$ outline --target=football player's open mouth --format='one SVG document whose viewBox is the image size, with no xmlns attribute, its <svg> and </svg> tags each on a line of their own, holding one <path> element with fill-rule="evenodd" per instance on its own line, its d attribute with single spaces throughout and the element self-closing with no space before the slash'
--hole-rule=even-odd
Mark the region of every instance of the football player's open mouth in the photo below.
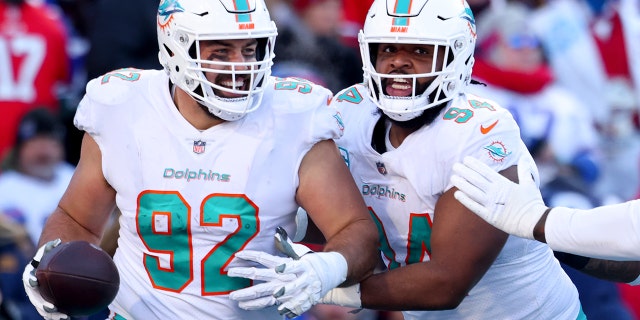
<svg viewBox="0 0 640 320">
<path fill-rule="evenodd" d="M 217 84 L 231 90 L 247 91 L 246 85 L 247 81 L 245 81 L 243 77 L 236 77 L 235 83 L 231 78 L 219 81 Z M 233 93 L 226 91 L 219 92 L 223 97 L 228 98 L 236 98 L 246 96 L 246 94 L 239 94 Z"/>
<path fill-rule="evenodd" d="M 385 88 L 387 95 L 392 96 L 411 96 L 413 91 L 412 84 L 412 80 L 405 78 L 395 78 L 391 79 L 388 79 Z"/>
</svg>

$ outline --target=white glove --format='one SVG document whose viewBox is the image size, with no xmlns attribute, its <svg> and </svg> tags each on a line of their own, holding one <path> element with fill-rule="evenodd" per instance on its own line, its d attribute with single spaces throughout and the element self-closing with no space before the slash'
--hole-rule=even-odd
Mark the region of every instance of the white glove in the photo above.
<svg viewBox="0 0 640 320">
<path fill-rule="evenodd" d="M 290 318 L 300 315 L 311 308 L 315 304 L 331 290 L 346 280 L 348 266 L 345 258 L 339 252 L 319 252 L 305 255 L 298 260 L 294 260 L 282 265 L 276 267 L 276 272 L 284 274 L 295 274 L 298 278 L 294 281 L 287 284 L 274 294 L 281 301 L 283 301 L 282 305 L 278 307 L 278 311 Z M 282 298 L 286 294 L 292 297 L 291 299 Z"/>
<path fill-rule="evenodd" d="M 43 256 L 52 249 L 59 245 L 61 242 L 60 238 L 48 242 L 39 248 L 31 262 L 27 264 L 23 273 L 22 278 L 24 287 L 30 301 L 35 307 L 39 314 L 47 320 L 54 320 L 71 319 L 68 315 L 58 312 L 56 307 L 51 303 L 45 300 L 40 293 L 38 289 L 38 282 L 35 274 L 35 270 L 39 264 Z"/>
<path fill-rule="evenodd" d="M 251 310 L 277 304 L 279 313 L 291 318 L 300 315 L 309 309 L 316 303 L 329 291 L 345 281 L 347 273 L 347 266 L 346 259 L 338 252 L 325 252 L 315 253 L 305 246 L 291 242 L 283 228 L 278 228 L 275 237 L 277 248 L 292 258 L 284 258 L 257 251 L 245 250 L 236 253 L 236 257 L 256 262 L 273 269 L 269 270 L 252 268 L 229 268 L 228 276 L 239 276 L 256 280 L 263 280 L 268 282 L 232 292 L 230 298 L 239 302 L 239 307 Z M 271 289 L 271 297 L 266 296 Z M 295 278 L 283 278 L 291 275 Z"/>
<path fill-rule="evenodd" d="M 463 163 L 454 163 L 451 183 L 460 190 L 454 192 L 454 197 L 465 206 L 489 223 L 506 232 L 523 238 L 534 239 L 533 231 L 540 218 L 548 208 L 544 204 L 540 191 L 533 179 L 534 164 L 526 157 L 521 157 L 518 163 L 518 184 L 512 182 L 477 159 L 468 156 L 463 159 Z"/>
<path fill-rule="evenodd" d="M 289 238 L 285 229 L 278 227 L 274 236 L 275 245 L 277 249 L 288 256 L 287 258 L 272 255 L 262 252 L 250 250 L 244 250 L 237 253 L 235 256 L 244 260 L 257 262 L 268 268 L 240 267 L 233 267 L 228 269 L 228 276 L 235 277 L 241 277 L 265 282 L 232 292 L 229 297 L 231 299 L 239 302 L 239 307 L 248 310 L 256 310 L 282 303 L 274 297 L 274 293 L 285 285 L 285 283 L 294 281 L 297 275 L 291 274 L 284 274 L 276 273 L 275 267 L 286 263 L 294 259 L 298 259 L 302 256 L 313 251 L 309 248 L 301 244 L 293 243 Z M 285 299 L 290 298 L 287 294 L 278 298 Z"/>
<path fill-rule="evenodd" d="M 280 274 L 275 272 L 275 267 L 291 261 L 293 259 L 276 256 L 263 252 L 251 250 L 244 250 L 237 252 L 235 256 L 244 260 L 257 262 L 268 268 L 242 267 L 235 267 L 229 268 L 227 275 L 231 277 L 240 277 L 260 281 L 264 281 L 264 283 L 254 284 L 253 286 L 231 292 L 229 296 L 230 299 L 238 302 L 239 307 L 246 310 L 258 310 L 275 305 L 279 305 L 280 303 L 273 294 L 287 283 L 295 280 L 297 276 L 290 274 Z"/>
</svg>

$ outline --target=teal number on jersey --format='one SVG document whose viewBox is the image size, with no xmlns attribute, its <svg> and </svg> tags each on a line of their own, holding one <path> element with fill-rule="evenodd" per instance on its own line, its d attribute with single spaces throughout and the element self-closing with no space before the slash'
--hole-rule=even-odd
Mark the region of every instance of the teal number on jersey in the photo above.
<svg viewBox="0 0 640 320">
<path fill-rule="evenodd" d="M 201 269 L 202 295 L 210 295 L 227 294 L 232 291 L 250 286 L 249 280 L 228 277 L 224 270 L 236 252 L 242 249 L 259 231 L 258 220 L 258 209 L 250 200 L 243 195 L 213 194 L 204 199 L 200 209 L 202 213 L 200 227 L 222 227 L 222 219 L 231 218 L 237 221 L 237 230 L 229 234 L 227 238 L 212 248 L 202 261 L 193 261 L 193 253 L 191 231 L 192 209 L 179 192 L 167 192 L 145 191 L 139 197 L 137 220 L 139 236 L 149 252 L 168 256 L 169 266 L 161 266 L 159 259 L 155 256 L 148 254 L 144 255 L 144 264 L 154 288 L 176 292 L 180 292 L 193 281 L 195 275 L 193 269 L 194 263 L 200 263 Z"/>
<path fill-rule="evenodd" d="M 203 207 L 202 226 L 212 226 L 210 227 L 222 226 L 222 219 L 237 219 L 238 228 L 225 239 L 213 248 L 202 262 L 203 278 L 203 295 L 212 295 L 230 292 L 237 289 L 250 286 L 251 284 L 250 280 L 245 278 L 230 277 L 226 276 L 225 268 L 231 261 L 235 253 L 243 248 L 259 231 L 258 220 L 258 208 L 249 199 L 244 196 L 234 195 L 212 195 L 204 201 Z"/>
<path fill-rule="evenodd" d="M 468 100 L 469 104 L 475 109 L 480 109 L 484 108 L 494 111 L 496 110 L 495 107 L 490 104 L 486 102 L 481 102 L 477 100 Z"/>
<path fill-rule="evenodd" d="M 378 230 L 380 247 L 379 249 L 391 263 L 386 267 L 390 270 L 394 269 L 400 266 L 400 264 L 396 262 L 396 254 L 389 244 L 389 242 L 383 225 L 379 218 L 370 206 L 369 208 L 369 212 L 373 219 L 376 226 Z"/>
<path fill-rule="evenodd" d="M 423 261 L 425 253 L 430 254 L 431 250 L 431 245 L 430 241 L 432 228 L 432 223 L 429 214 L 411 214 L 408 239 L 409 239 L 406 263 L 409 264 L 415 263 Z"/>
<path fill-rule="evenodd" d="M 346 101 L 354 104 L 358 104 L 363 101 L 363 97 L 359 92 L 356 87 L 350 87 L 343 92 L 338 96 L 336 97 L 336 101 L 339 102 Z"/>
<path fill-rule="evenodd" d="M 468 109 L 462 109 L 454 107 L 453 107 L 446 111 L 446 112 L 443 117 L 444 120 L 453 120 L 458 123 L 463 123 L 468 121 L 473 115 L 473 111 Z"/>
<path fill-rule="evenodd" d="M 432 229 L 432 223 L 428 214 L 411 214 L 410 218 L 407 248 L 407 255 L 405 261 L 406 265 L 423 261 L 425 253 L 430 255 L 431 249 L 431 245 L 430 241 Z M 400 263 L 396 261 L 396 254 L 389 242 L 383 225 L 379 218 L 375 213 L 372 208 L 369 208 L 369 212 L 373 219 L 377 227 L 379 236 L 380 245 L 379 249 L 390 262 L 386 267 L 390 270 L 400 267 Z"/>
<path fill-rule="evenodd" d="M 103 84 L 108 83 L 111 78 L 113 77 L 118 78 L 125 81 L 135 81 L 139 80 L 140 77 L 140 73 L 136 72 L 135 73 L 136 69 L 121 69 L 110 72 L 104 75 L 101 80 L 101 84 Z"/>
<path fill-rule="evenodd" d="M 162 268 L 157 257 L 145 254 L 144 259 L 144 265 L 150 276 L 153 287 L 162 288 L 172 291 L 179 292 L 193 280 L 193 275 L 191 263 L 192 257 L 190 231 L 191 209 L 184 199 L 176 192 L 155 193 L 145 192 L 140 195 L 139 199 L 137 217 L 138 229 L 142 241 L 150 252 L 170 255 L 169 260 L 171 264 L 168 268 Z"/>
<path fill-rule="evenodd" d="M 304 79 L 291 77 L 289 78 L 276 78 L 275 89 L 278 90 L 298 90 L 298 92 L 306 94 L 312 92 L 312 87 L 309 81 Z"/>
<path fill-rule="evenodd" d="M 465 109 L 453 107 L 446 111 L 443 117 L 444 120 L 453 120 L 458 123 L 464 123 L 468 121 L 474 115 L 474 111 L 470 109 Z M 486 102 L 482 102 L 477 100 L 469 100 L 469 105 L 474 109 L 487 109 L 491 111 L 496 111 L 495 107 L 490 104 Z"/>
</svg>

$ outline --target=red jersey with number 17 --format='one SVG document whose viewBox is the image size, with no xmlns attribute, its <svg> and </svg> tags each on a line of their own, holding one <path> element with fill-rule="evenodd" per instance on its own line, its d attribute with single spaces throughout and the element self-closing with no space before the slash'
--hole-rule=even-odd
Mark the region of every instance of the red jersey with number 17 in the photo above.
<svg viewBox="0 0 640 320">
<path fill-rule="evenodd" d="M 18 6 L 10 6 L 0 1 L 0 156 L 4 155 L 14 142 L 17 128 L 20 118 L 28 111 L 36 107 L 43 106 L 57 112 L 59 107 L 55 91 L 57 83 L 68 82 L 69 74 L 69 61 L 66 49 L 67 38 L 62 18 L 50 8 L 44 5 L 37 5 L 25 4 Z"/>
</svg>

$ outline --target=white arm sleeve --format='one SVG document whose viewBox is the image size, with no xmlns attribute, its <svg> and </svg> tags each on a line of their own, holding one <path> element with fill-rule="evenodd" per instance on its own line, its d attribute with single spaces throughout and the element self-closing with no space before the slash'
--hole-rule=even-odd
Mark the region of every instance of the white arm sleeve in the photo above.
<svg viewBox="0 0 640 320">
<path fill-rule="evenodd" d="M 546 221 L 545 230 L 545 235 L 548 245 L 554 250 L 602 259 L 617 260 L 640 260 L 640 199 L 623 203 L 599 207 L 587 210 L 581 210 L 558 207 L 551 210 Z"/>
</svg>

